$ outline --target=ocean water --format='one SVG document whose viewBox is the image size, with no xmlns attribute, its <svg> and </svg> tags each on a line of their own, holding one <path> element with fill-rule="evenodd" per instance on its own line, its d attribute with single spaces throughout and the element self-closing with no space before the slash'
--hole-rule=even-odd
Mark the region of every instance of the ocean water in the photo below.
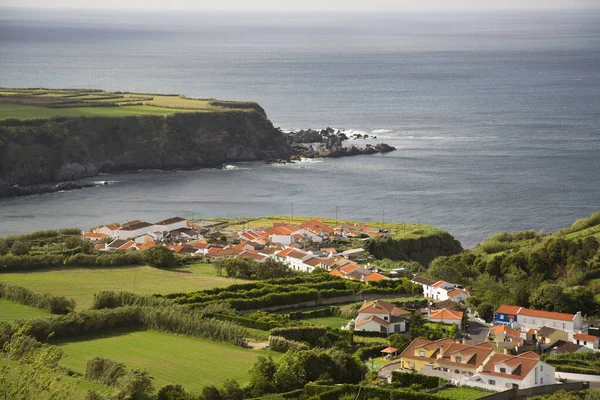
<svg viewBox="0 0 600 400">
<path fill-rule="evenodd" d="M 0 87 L 88 87 L 115 90 L 179 93 L 194 97 L 255 100 L 262 105 L 275 125 L 286 129 L 330 127 L 378 135 L 378 139 L 399 148 L 391 154 L 320 160 L 285 165 L 237 164 L 226 169 L 175 172 L 140 171 L 88 179 L 114 181 L 110 185 L 70 192 L 0 200 L 0 235 L 57 227 L 76 226 L 87 228 L 100 223 L 133 219 L 159 220 L 172 215 L 210 217 L 306 214 L 333 218 L 337 207 L 339 218 L 429 223 L 448 230 L 468 248 L 494 232 L 527 229 L 555 230 L 600 209 L 600 13 L 596 11 L 513 12 L 458 14 L 297 13 L 160 13 L 0 9 Z"/>
</svg>

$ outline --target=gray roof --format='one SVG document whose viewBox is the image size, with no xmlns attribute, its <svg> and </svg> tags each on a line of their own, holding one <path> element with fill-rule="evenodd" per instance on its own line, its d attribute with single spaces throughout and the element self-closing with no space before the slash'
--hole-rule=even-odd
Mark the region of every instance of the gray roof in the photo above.
<svg viewBox="0 0 600 400">
<path fill-rule="evenodd" d="M 432 286 L 436 281 L 427 278 L 416 276 L 412 278 L 412 280 L 413 282 L 418 283 L 423 285 Z"/>
</svg>

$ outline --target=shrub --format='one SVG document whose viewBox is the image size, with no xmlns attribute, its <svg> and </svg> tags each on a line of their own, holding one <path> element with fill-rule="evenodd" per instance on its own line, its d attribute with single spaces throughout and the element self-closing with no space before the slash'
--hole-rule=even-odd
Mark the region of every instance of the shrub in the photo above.
<svg viewBox="0 0 600 400">
<path fill-rule="evenodd" d="M 132 369 L 127 374 L 120 378 L 117 384 L 118 387 L 122 392 L 125 398 L 129 398 L 133 400 L 146 400 L 150 398 L 153 390 L 153 385 L 150 377 L 147 371 L 143 371 L 136 369 Z"/>
<path fill-rule="evenodd" d="M 285 353 L 290 350 L 296 351 L 309 349 L 304 343 L 286 339 L 280 336 L 269 336 L 269 346 L 271 350 L 282 353 Z"/>
<path fill-rule="evenodd" d="M 149 248 L 142 251 L 142 260 L 149 265 L 156 268 L 163 268 L 161 269 L 173 268 L 181 264 L 180 263 L 179 259 L 175 254 L 175 253 L 165 246 L 154 246 Z"/>
<path fill-rule="evenodd" d="M 101 357 L 95 357 L 87 360 L 85 377 L 90 380 L 110 386 L 115 386 L 118 380 L 125 375 L 125 364 Z"/>
<path fill-rule="evenodd" d="M 392 383 L 396 384 L 400 387 L 410 387 L 415 384 L 421 385 L 424 388 L 431 389 L 436 388 L 444 384 L 446 380 L 436 377 L 428 376 L 420 374 L 405 373 L 397 371 L 392 371 Z"/>
<path fill-rule="evenodd" d="M 55 296 L 48 294 L 37 294 L 23 287 L 15 286 L 0 282 L 0 298 L 4 298 L 24 305 L 44 309 L 53 314 L 66 314 L 73 311 L 75 307 L 75 301 L 62 296 Z"/>
</svg>

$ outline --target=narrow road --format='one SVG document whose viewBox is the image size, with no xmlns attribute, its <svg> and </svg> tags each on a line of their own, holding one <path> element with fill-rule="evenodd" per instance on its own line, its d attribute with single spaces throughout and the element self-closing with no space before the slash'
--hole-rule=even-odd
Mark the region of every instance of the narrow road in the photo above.
<svg viewBox="0 0 600 400">
<path fill-rule="evenodd" d="M 469 333 L 470 339 L 466 340 L 468 344 L 478 344 L 483 342 L 487 342 L 489 329 L 490 327 L 474 319 L 470 319 L 470 329 Z"/>
</svg>

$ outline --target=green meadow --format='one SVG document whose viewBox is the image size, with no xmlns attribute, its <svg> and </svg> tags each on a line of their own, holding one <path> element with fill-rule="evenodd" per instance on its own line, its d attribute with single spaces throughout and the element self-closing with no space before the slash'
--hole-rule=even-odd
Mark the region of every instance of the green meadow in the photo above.
<svg viewBox="0 0 600 400">
<path fill-rule="evenodd" d="M 243 282 L 243 280 L 217 276 L 213 264 L 197 264 L 171 270 L 164 270 L 145 266 L 65 268 L 52 268 L 27 272 L 0 273 L 0 282 L 24 287 L 36 293 L 46 293 L 63 296 L 76 300 L 77 309 L 85 309 L 91 306 L 94 294 L 104 290 L 119 291 L 126 291 L 144 295 L 173 293 L 174 292 L 189 292 L 224 286 Z"/>
<path fill-rule="evenodd" d="M 280 353 L 246 349 L 227 344 L 187 337 L 151 331 L 125 332 L 124 331 L 72 339 L 63 343 L 57 343 L 64 353 L 61 364 L 76 373 L 85 374 L 87 360 L 95 356 L 102 356 L 125 364 L 127 368 L 136 368 L 147 370 L 153 378 L 155 390 L 172 383 L 179 383 L 192 393 L 199 393 L 205 385 L 220 385 L 228 378 L 234 378 L 242 385 L 249 381 L 249 368 L 261 354 L 278 357 Z"/>
<path fill-rule="evenodd" d="M 9 322 L 16 320 L 22 319 L 23 320 L 41 317 L 46 317 L 51 315 L 47 311 L 40 309 L 23 305 L 4 299 L 0 299 L 0 322 L 4 321 Z"/>
</svg>

